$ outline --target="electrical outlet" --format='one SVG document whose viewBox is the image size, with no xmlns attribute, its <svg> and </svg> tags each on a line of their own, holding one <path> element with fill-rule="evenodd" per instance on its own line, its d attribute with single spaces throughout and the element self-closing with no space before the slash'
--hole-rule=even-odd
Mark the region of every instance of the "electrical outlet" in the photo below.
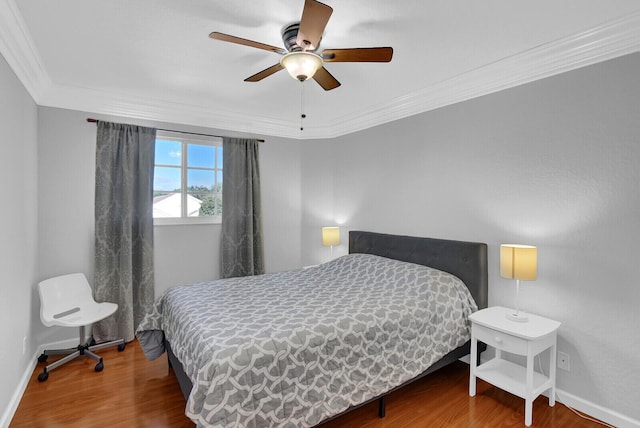
<svg viewBox="0 0 640 428">
<path fill-rule="evenodd" d="M 557 365 L 559 369 L 563 370 L 570 371 L 570 358 L 568 354 L 564 352 L 558 352 L 557 357 Z"/>
</svg>

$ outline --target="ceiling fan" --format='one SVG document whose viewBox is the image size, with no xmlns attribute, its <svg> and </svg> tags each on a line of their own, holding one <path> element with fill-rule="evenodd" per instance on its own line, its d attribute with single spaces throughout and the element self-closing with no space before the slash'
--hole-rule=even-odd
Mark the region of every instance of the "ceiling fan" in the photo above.
<svg viewBox="0 0 640 428">
<path fill-rule="evenodd" d="M 213 32 L 208 36 L 213 39 L 229 42 L 274 52 L 281 55 L 280 62 L 245 79 L 246 82 L 257 82 L 285 68 L 293 78 L 302 82 L 312 77 L 323 89 L 328 91 L 336 88 L 341 85 L 323 66 L 323 62 L 391 62 L 394 48 L 388 47 L 357 48 L 337 49 L 326 49 L 319 53 L 317 52 L 324 30 L 333 11 L 332 7 L 315 0 L 305 0 L 304 8 L 300 22 L 289 25 L 281 32 L 285 48 L 278 47 L 218 32 Z"/>
</svg>

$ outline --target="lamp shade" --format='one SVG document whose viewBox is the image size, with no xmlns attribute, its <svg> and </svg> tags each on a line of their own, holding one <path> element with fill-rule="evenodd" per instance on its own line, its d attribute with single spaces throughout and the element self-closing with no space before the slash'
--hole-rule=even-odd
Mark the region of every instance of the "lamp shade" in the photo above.
<svg viewBox="0 0 640 428">
<path fill-rule="evenodd" d="M 537 277 L 537 247 L 528 245 L 510 244 L 502 244 L 500 247 L 500 275 L 505 278 L 521 280 L 535 280 Z"/>
<path fill-rule="evenodd" d="M 340 227 L 322 227 L 322 242 L 323 246 L 336 246 L 341 244 L 340 236 Z"/>
<path fill-rule="evenodd" d="M 282 67 L 286 68 L 291 77 L 297 80 L 302 81 L 312 78 L 318 69 L 322 67 L 322 58 L 318 55 L 310 52 L 296 51 L 297 52 L 292 52 L 285 55 L 279 60 Z"/>
</svg>

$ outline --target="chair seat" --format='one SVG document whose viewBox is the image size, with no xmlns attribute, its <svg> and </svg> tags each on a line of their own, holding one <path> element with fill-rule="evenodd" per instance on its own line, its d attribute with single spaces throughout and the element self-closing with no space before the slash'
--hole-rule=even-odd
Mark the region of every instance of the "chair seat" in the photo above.
<svg viewBox="0 0 640 428">
<path fill-rule="evenodd" d="M 46 320 L 42 320 L 45 325 L 50 326 L 54 325 L 68 327 L 77 327 L 90 325 L 111 315 L 117 311 L 118 305 L 114 303 L 105 302 L 101 303 L 90 302 L 86 302 L 80 306 L 71 307 L 67 310 L 61 312 Z"/>
</svg>

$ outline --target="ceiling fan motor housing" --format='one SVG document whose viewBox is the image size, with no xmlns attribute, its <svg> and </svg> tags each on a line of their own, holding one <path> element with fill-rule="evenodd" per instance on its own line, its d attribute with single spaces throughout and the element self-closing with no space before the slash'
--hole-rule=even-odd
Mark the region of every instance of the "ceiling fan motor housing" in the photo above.
<svg viewBox="0 0 640 428">
<path fill-rule="evenodd" d="M 289 25 L 284 28 L 282 32 L 282 36 L 283 42 L 285 47 L 288 52 L 294 52 L 306 50 L 297 44 L 297 37 L 300 25 L 300 23 L 298 22 Z"/>
</svg>

